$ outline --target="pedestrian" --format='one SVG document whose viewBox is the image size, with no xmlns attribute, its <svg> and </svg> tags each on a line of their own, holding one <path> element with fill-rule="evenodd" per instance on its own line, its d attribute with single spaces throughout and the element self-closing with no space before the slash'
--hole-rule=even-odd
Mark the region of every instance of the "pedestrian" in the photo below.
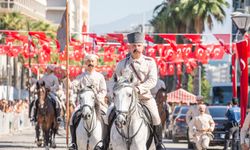
<svg viewBox="0 0 250 150">
<path fill-rule="evenodd" d="M 224 150 L 227 150 L 229 146 L 230 142 L 230 137 L 232 137 L 232 150 L 239 150 L 239 148 L 237 148 L 239 144 L 239 128 L 241 116 L 240 115 L 240 108 L 238 106 L 238 99 L 236 98 L 232 98 L 232 106 L 227 110 L 226 114 L 225 114 L 228 119 L 228 120 L 225 127 L 226 133 L 225 137 Z"/>
<path fill-rule="evenodd" d="M 191 122 L 190 123 L 190 127 L 193 131 L 193 134 L 194 140 L 197 150 L 206 150 L 209 146 L 210 141 L 213 137 L 213 135 L 212 133 L 214 129 L 215 125 L 214 120 L 213 120 L 211 115 L 205 113 L 206 107 L 206 105 L 202 104 L 201 104 L 198 106 L 199 110 L 199 115 L 193 118 Z"/>
<path fill-rule="evenodd" d="M 190 107 L 186 115 L 186 122 L 188 126 L 188 127 L 190 126 L 190 123 L 192 120 L 193 119 L 200 114 L 199 107 L 199 105 L 204 104 L 204 100 L 203 96 L 197 96 L 196 98 L 197 104 L 190 106 Z M 193 147 L 194 137 L 193 138 L 192 134 L 193 136 L 192 129 L 190 128 L 188 128 L 188 141 L 189 147 Z M 207 108 L 205 109 L 205 113 L 209 114 L 209 112 Z"/>
</svg>

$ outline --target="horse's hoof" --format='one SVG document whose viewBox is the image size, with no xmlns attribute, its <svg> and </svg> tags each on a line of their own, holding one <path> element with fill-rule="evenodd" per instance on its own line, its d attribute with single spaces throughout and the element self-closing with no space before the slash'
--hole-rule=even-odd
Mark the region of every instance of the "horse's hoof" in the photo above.
<svg viewBox="0 0 250 150">
<path fill-rule="evenodd" d="M 49 150 L 49 146 L 47 146 L 46 145 L 45 150 Z"/>
<path fill-rule="evenodd" d="M 38 147 L 41 147 L 42 145 L 42 141 L 38 140 L 34 142 L 36 143 Z"/>
<path fill-rule="evenodd" d="M 51 146 L 52 148 L 56 148 L 56 144 L 54 143 L 52 143 Z"/>
</svg>

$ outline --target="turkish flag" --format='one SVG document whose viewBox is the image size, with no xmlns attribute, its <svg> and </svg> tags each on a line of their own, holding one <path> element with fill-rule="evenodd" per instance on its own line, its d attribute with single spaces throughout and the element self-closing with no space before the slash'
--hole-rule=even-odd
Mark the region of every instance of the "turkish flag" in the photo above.
<svg viewBox="0 0 250 150">
<path fill-rule="evenodd" d="M 177 49 L 177 53 L 180 52 L 182 53 L 182 57 L 185 59 L 186 58 L 187 59 L 191 57 L 192 51 L 192 44 L 178 44 Z"/>
<path fill-rule="evenodd" d="M 193 70 L 191 64 L 188 62 L 185 63 L 186 67 L 186 73 L 191 73 Z"/>
<path fill-rule="evenodd" d="M 174 75 L 174 65 L 176 64 L 171 63 L 173 64 L 168 63 L 170 64 L 167 64 L 167 75 Z"/>
<path fill-rule="evenodd" d="M 248 55 L 246 55 L 248 51 L 249 47 L 250 48 L 246 40 L 244 40 L 237 43 L 236 44 L 238 54 L 239 58 L 241 74 L 240 77 L 240 83 L 241 87 L 240 94 L 240 99 L 241 117 L 241 125 L 243 125 L 245 119 L 247 106 L 248 106 Z"/>
<path fill-rule="evenodd" d="M 176 50 L 177 48 L 176 39 L 176 35 L 174 34 L 157 34 L 167 42 L 169 43 L 173 50 Z"/>
<path fill-rule="evenodd" d="M 214 34 L 214 35 L 224 49 L 226 53 L 231 54 L 230 49 L 230 39 L 231 35 L 229 34 Z"/>
<path fill-rule="evenodd" d="M 196 59 L 200 62 L 204 64 L 208 63 L 208 58 L 209 54 L 207 52 L 206 48 L 202 46 L 198 45 L 200 46 L 196 46 L 195 55 Z"/>
<path fill-rule="evenodd" d="M 176 63 L 177 71 L 177 75 L 181 75 L 182 73 L 182 64 L 180 63 Z"/>
<path fill-rule="evenodd" d="M 87 31 L 87 26 L 85 22 L 84 22 L 82 26 L 82 32 L 86 33 Z"/>
<path fill-rule="evenodd" d="M 213 45 L 213 47 L 210 52 L 210 59 L 215 60 L 221 60 L 223 58 L 224 54 L 224 52 L 225 52 L 223 47 L 220 45 Z"/>
<path fill-rule="evenodd" d="M 112 38 L 116 40 L 120 43 L 123 43 L 124 42 L 124 38 L 123 34 L 113 33 L 108 33 L 107 35 Z"/>
<path fill-rule="evenodd" d="M 149 36 L 151 35 L 146 34 L 145 36 L 145 40 L 150 42 L 153 43 L 154 43 L 154 41 L 153 37 Z"/>
<path fill-rule="evenodd" d="M 201 35 L 199 34 L 184 34 L 183 36 L 189 40 L 190 42 L 195 43 L 201 43 Z"/>
<path fill-rule="evenodd" d="M 159 63 L 158 68 L 159 66 L 159 71 L 161 76 L 163 76 L 167 75 L 167 65 L 165 61 L 162 61 L 162 63 Z"/>
<path fill-rule="evenodd" d="M 147 46 L 146 48 L 146 52 L 147 56 L 154 58 L 156 57 L 156 53 L 158 46 L 156 45 L 154 46 Z"/>
<path fill-rule="evenodd" d="M 171 62 L 175 59 L 176 55 L 176 50 L 175 52 L 171 46 L 166 46 L 163 53 L 163 58 L 164 56 L 165 61 L 170 62 Z"/>
</svg>

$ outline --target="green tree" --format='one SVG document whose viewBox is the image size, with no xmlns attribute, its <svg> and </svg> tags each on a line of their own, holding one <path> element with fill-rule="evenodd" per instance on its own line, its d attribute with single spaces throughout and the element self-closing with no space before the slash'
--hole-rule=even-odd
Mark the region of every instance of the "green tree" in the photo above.
<svg viewBox="0 0 250 150">
<path fill-rule="evenodd" d="M 11 13 L 1 13 L 0 16 L 0 30 L 5 30 L 28 31 L 26 30 L 35 31 L 49 31 L 49 33 L 47 35 L 52 38 L 54 38 L 56 34 L 52 34 L 56 31 L 56 28 L 48 23 L 43 21 L 31 20 L 30 18 L 26 17 L 21 14 L 17 12 L 13 12 Z M 26 60 L 20 55 L 19 54 L 18 58 L 14 58 L 13 61 L 14 67 L 13 65 L 14 71 L 13 72 L 14 74 L 13 79 L 14 83 L 13 81 L 14 86 L 16 86 L 18 80 L 17 77 L 17 71 L 16 73 L 17 64 L 20 63 L 24 64 L 24 63 L 28 61 Z M 26 78 L 28 78 L 24 75 L 28 72 L 26 68 L 22 65 L 21 74 L 21 88 L 24 88 L 24 79 Z M 19 34 L 27 35 L 27 32 L 22 32 Z M 51 57 L 57 57 L 55 56 L 51 55 L 53 56 Z M 35 60 L 34 60 L 32 61 L 37 61 Z M 5 42 L 3 41 L 0 42 Z"/>
<path fill-rule="evenodd" d="M 155 7 L 154 12 L 156 14 L 151 21 L 151 23 L 154 27 L 156 33 L 202 33 L 206 23 L 210 29 L 214 28 L 213 27 L 214 21 L 218 22 L 223 23 L 226 14 L 225 13 L 224 8 L 228 7 L 229 3 L 225 0 L 217 0 L 213 1 L 209 0 L 167 0 Z M 198 82 L 197 75 L 196 73 L 194 80 L 193 86 L 193 90 L 197 95 Z M 186 43 L 186 41 L 182 39 L 183 40 L 177 40 L 177 44 L 180 41 Z M 190 82 L 188 83 L 188 90 L 190 90 Z M 204 83 L 204 88 L 208 87 Z M 188 77 L 189 81 L 190 81 L 191 77 Z M 171 85 L 171 83 L 167 83 L 167 85 Z"/>
</svg>

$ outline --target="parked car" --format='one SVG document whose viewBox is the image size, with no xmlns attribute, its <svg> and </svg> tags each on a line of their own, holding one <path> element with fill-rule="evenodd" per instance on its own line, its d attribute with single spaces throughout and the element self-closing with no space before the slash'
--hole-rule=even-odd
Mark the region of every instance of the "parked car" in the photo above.
<svg viewBox="0 0 250 150">
<path fill-rule="evenodd" d="M 166 127 L 165 134 L 166 138 L 171 139 L 172 137 L 172 132 L 174 120 L 177 116 L 180 110 L 181 106 L 175 106 L 170 117 L 170 122 L 168 127 Z"/>
<path fill-rule="evenodd" d="M 225 135 L 225 126 L 224 126 L 228 119 L 227 118 L 225 115 L 228 109 L 227 106 L 208 106 L 209 112 L 213 119 L 215 123 L 215 128 L 213 132 L 214 137 L 212 141 L 211 140 L 210 145 L 224 145 Z"/>
<path fill-rule="evenodd" d="M 179 140 L 186 140 L 187 138 L 187 130 L 188 126 L 186 122 L 186 114 L 189 109 L 189 106 L 182 106 L 180 109 L 180 110 L 177 116 L 174 121 L 173 125 L 172 134 L 172 139 L 174 143 L 178 143 Z"/>
</svg>

